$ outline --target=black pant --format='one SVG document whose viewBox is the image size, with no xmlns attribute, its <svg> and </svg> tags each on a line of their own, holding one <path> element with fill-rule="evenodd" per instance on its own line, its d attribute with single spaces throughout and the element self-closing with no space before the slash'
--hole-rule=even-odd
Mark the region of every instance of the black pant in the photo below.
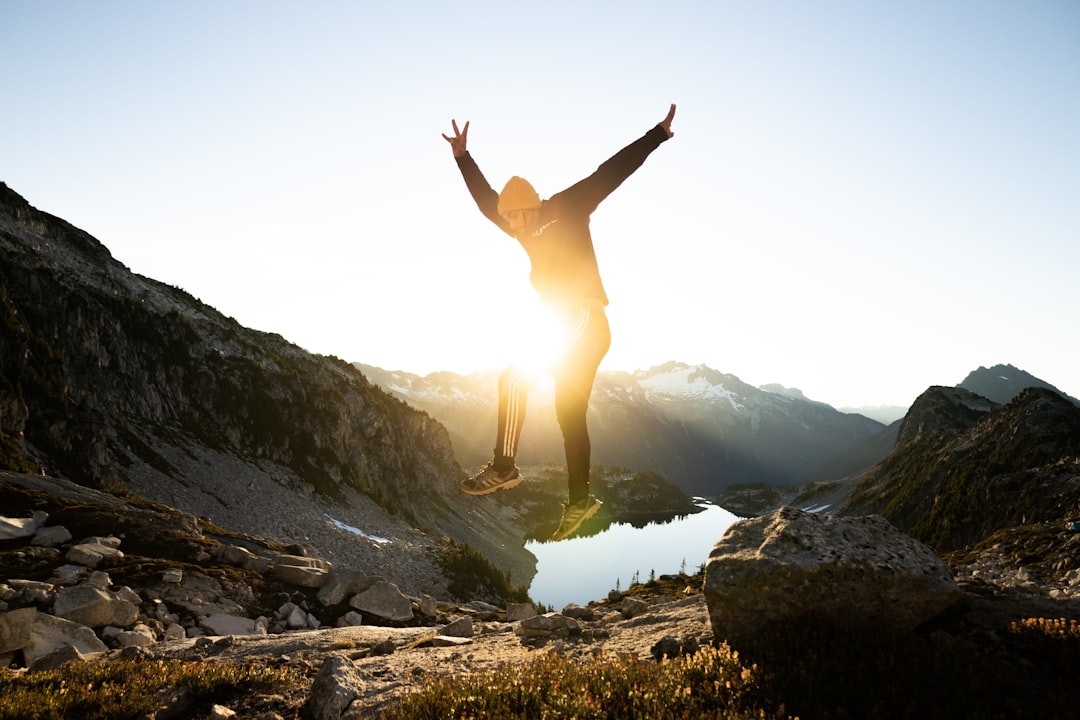
<svg viewBox="0 0 1080 720">
<path fill-rule="evenodd" d="M 555 381 L 555 402 L 557 418 L 563 436 L 568 472 L 569 501 L 573 503 L 588 498 L 591 448 L 586 421 L 589 400 L 598 367 L 610 346 L 611 339 L 608 321 L 602 309 L 581 308 L 560 313 L 560 322 L 565 333 L 562 351 L 550 371 Z M 536 371 L 527 371 L 514 364 L 500 375 L 497 438 L 495 452 L 496 466 L 513 464 L 524 421 L 528 394 L 540 378 Z"/>
</svg>

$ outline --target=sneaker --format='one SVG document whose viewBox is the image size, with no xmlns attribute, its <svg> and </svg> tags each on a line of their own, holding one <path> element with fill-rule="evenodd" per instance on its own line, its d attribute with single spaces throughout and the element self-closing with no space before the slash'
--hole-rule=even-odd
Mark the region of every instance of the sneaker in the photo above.
<svg viewBox="0 0 1080 720">
<path fill-rule="evenodd" d="M 485 495 L 501 490 L 511 489 L 524 481 L 516 465 L 509 470 L 500 472 L 495 469 L 493 463 L 489 462 L 475 475 L 461 482 L 461 488 L 464 493 L 476 496 Z"/>
<path fill-rule="evenodd" d="M 562 520 L 559 527 L 550 539 L 557 541 L 570 537 L 580 529 L 584 522 L 593 517 L 602 506 L 602 502 L 591 495 L 586 499 L 573 504 L 565 503 Z"/>
</svg>

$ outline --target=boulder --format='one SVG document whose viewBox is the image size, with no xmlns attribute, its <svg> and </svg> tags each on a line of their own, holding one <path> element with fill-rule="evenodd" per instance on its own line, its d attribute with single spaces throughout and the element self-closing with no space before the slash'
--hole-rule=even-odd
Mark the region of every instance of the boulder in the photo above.
<svg viewBox="0 0 1080 720">
<path fill-rule="evenodd" d="M 232 545 L 222 546 L 219 552 L 219 559 L 223 562 L 248 570 L 264 573 L 268 570 L 270 563 L 269 559 L 255 554 L 243 547 Z"/>
<path fill-rule="evenodd" d="M 456 619 L 445 626 L 440 632 L 441 635 L 451 637 L 470 638 L 474 636 L 475 632 L 473 622 L 471 618 L 467 616 L 463 616 Z"/>
<path fill-rule="evenodd" d="M 571 635 L 576 635 L 582 632 L 581 625 L 575 620 L 559 614 L 550 613 L 543 615 L 539 615 L 522 620 L 515 629 L 515 634 L 525 639 L 534 638 L 547 638 L 556 637 L 565 638 Z"/>
<path fill-rule="evenodd" d="M 14 539 L 32 537 L 45 522 L 48 518 L 48 514 L 43 511 L 36 511 L 31 518 L 18 518 L 0 517 L 0 540 Z"/>
<path fill-rule="evenodd" d="M 315 720 L 338 720 L 344 716 L 350 704 L 365 691 L 365 684 L 354 664 L 345 656 L 335 653 L 325 660 L 313 683 L 308 703 L 308 709 L 311 717 Z"/>
<path fill-rule="evenodd" d="M 506 609 L 506 616 L 507 622 L 517 622 L 531 617 L 535 617 L 538 613 L 532 603 L 508 603 Z"/>
<path fill-rule="evenodd" d="M 248 618 L 226 614 L 214 614 L 199 620 L 199 626 L 211 634 L 223 636 L 234 635 L 244 635 L 263 634 L 258 631 L 256 621 Z"/>
<path fill-rule="evenodd" d="M 319 559 L 292 555 L 280 555 L 275 559 L 274 570 L 274 575 L 284 582 L 301 587 L 314 588 L 320 588 L 326 584 L 331 567 L 330 563 Z"/>
<path fill-rule="evenodd" d="M 0 613 L 0 654 L 24 648 L 31 642 L 31 626 L 34 619 L 37 614 L 37 610 L 33 608 L 23 608 L 7 612 Z"/>
<path fill-rule="evenodd" d="M 64 526 L 49 526 L 38 529 L 35 533 L 31 542 L 32 545 L 43 547 L 55 547 L 71 541 L 72 537 L 71 533 Z"/>
<path fill-rule="evenodd" d="M 95 568 L 103 561 L 123 558 L 123 552 L 119 550 L 120 539 L 112 537 L 105 538 L 93 537 L 86 539 L 70 548 L 65 556 L 68 561 L 88 567 Z"/>
<path fill-rule="evenodd" d="M 325 608 L 344 602 L 346 598 L 369 588 L 372 583 L 363 573 L 354 570 L 331 568 L 323 584 L 316 595 L 318 600 Z"/>
<path fill-rule="evenodd" d="M 413 619 L 412 601 L 400 592 L 396 584 L 385 581 L 379 581 L 363 592 L 356 595 L 350 600 L 350 606 L 363 613 L 372 615 L 393 622 L 406 622 Z"/>
<path fill-rule="evenodd" d="M 86 626 L 44 613 L 37 612 L 32 621 L 30 642 L 22 649 L 26 666 L 31 666 L 38 660 L 68 646 L 75 647 L 81 654 L 104 652 L 108 649 L 92 630 Z"/>
<path fill-rule="evenodd" d="M 910 629 L 939 614 L 959 597 L 959 590 L 946 564 L 924 545 L 899 531 L 881 516 L 845 517 L 824 516 L 785 506 L 774 513 L 734 523 L 712 549 L 706 564 L 704 590 L 714 636 L 736 647 L 752 641 L 767 630 L 777 630 L 816 616 L 869 621 L 877 628 Z"/>
<path fill-rule="evenodd" d="M 138 615 L 138 606 L 116 593 L 111 593 L 99 587 L 86 584 L 62 588 L 57 592 L 52 612 L 57 616 L 90 627 L 103 627 L 109 625 L 127 627 L 134 623 Z"/>
</svg>

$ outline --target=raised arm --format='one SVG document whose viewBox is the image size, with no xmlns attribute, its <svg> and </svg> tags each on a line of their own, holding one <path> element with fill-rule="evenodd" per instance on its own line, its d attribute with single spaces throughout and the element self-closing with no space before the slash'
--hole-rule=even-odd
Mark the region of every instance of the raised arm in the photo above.
<svg viewBox="0 0 1080 720">
<path fill-rule="evenodd" d="M 664 129 L 667 134 L 668 138 L 673 137 L 674 133 L 671 129 L 671 125 L 676 111 L 676 106 L 673 102 L 665 119 L 660 124 Z M 466 126 L 466 132 L 467 130 L 467 124 Z"/>
<path fill-rule="evenodd" d="M 456 120 L 452 120 L 452 126 L 454 134 L 453 138 L 444 133 L 441 135 L 451 146 L 454 158 L 458 158 L 464 156 L 467 151 L 467 135 L 469 127 L 469 121 L 465 122 L 463 129 L 459 130 Z M 672 113 L 675 107 L 672 106 Z"/>
</svg>

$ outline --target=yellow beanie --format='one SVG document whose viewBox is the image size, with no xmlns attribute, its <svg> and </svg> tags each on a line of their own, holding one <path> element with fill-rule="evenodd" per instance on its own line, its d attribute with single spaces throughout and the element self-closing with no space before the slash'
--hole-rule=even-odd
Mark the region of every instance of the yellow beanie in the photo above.
<svg viewBox="0 0 1080 720">
<path fill-rule="evenodd" d="M 541 206 L 539 195 L 530 183 L 521 177 L 514 176 L 505 185 L 499 196 L 497 209 L 501 215 L 514 210 L 536 209 Z"/>
</svg>

